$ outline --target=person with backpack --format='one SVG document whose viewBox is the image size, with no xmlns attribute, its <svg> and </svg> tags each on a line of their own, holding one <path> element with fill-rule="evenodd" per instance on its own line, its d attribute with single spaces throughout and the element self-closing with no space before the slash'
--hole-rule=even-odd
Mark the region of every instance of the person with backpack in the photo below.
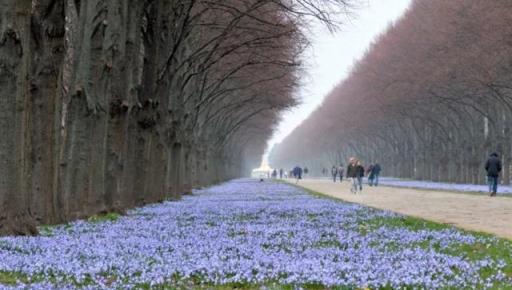
<svg viewBox="0 0 512 290">
<path fill-rule="evenodd" d="M 491 197 L 493 197 L 497 195 L 498 185 L 498 181 L 499 175 L 502 170 L 502 164 L 500 159 L 497 153 L 492 153 L 488 159 L 485 165 L 485 169 L 487 172 L 487 179 L 489 187 L 489 192 Z"/>
<path fill-rule="evenodd" d="M 336 180 L 338 173 L 338 168 L 337 170 L 336 166 L 333 165 L 331 171 L 332 176 L 334 184 L 336 181 Z"/>
</svg>

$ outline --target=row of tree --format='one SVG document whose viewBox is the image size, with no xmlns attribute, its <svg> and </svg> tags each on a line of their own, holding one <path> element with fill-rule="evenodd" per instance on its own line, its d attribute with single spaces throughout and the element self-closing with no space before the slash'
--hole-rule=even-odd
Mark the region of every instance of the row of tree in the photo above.
<svg viewBox="0 0 512 290">
<path fill-rule="evenodd" d="M 305 28 L 314 19 L 333 25 L 331 17 L 349 6 L 345 0 L 243 0 L 0 0 L 0 196 L 0 234 L 35 234 L 37 223 L 56 223 L 110 211 L 122 211 L 127 208 L 168 199 L 177 199 L 192 189 L 242 175 L 257 165 L 280 112 L 296 103 L 293 94 L 300 67 L 300 56 L 306 45 Z"/>
<path fill-rule="evenodd" d="M 512 36 L 512 2 L 505 0 L 488 1 L 484 0 L 415 0 L 405 15 L 376 40 L 364 57 L 354 67 L 350 76 L 336 87 L 317 110 L 281 144 L 275 147 L 271 155 L 271 162 L 277 167 L 290 167 L 296 164 L 306 164 L 316 172 L 325 167 L 342 164 L 351 156 L 356 156 L 368 164 L 377 161 L 383 165 L 385 175 L 412 179 L 465 183 L 481 183 L 485 181 L 484 162 L 490 152 L 499 152 L 504 165 L 503 182 L 509 185 L 512 147 Z"/>
</svg>

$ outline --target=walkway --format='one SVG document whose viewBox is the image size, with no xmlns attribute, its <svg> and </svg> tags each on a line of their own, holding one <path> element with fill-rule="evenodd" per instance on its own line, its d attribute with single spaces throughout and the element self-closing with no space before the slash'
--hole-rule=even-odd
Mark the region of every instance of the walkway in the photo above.
<svg viewBox="0 0 512 290">
<path fill-rule="evenodd" d="M 512 197 L 499 197 L 491 198 L 487 196 L 437 191 L 387 187 L 364 187 L 363 194 L 357 195 L 351 194 L 348 182 L 334 184 L 332 181 L 317 179 L 307 179 L 301 181 L 299 185 L 308 189 L 347 201 L 366 205 L 424 219 L 452 225 L 469 230 L 485 232 L 512 239 Z"/>
</svg>

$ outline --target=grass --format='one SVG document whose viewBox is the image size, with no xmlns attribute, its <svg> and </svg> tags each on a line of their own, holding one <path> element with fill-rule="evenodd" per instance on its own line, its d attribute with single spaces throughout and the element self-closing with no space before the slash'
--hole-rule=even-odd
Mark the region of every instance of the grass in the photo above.
<svg viewBox="0 0 512 290">
<path fill-rule="evenodd" d="M 15 285 L 19 283 L 19 282 L 26 283 L 30 281 L 30 280 L 27 275 L 19 273 L 13 272 L 8 272 L 0 271 L 0 285 Z"/>
<path fill-rule="evenodd" d="M 68 277 L 60 275 L 55 275 L 50 273 L 49 275 L 40 274 L 31 276 L 18 272 L 10 272 L 0 271 L 0 286 L 14 286 L 20 283 L 27 284 L 27 285 L 44 282 L 56 283 L 59 281 L 65 281 L 77 288 L 89 286 L 93 285 L 93 279 L 87 275 L 83 282 L 79 282 L 73 277 Z"/>
<path fill-rule="evenodd" d="M 495 261 L 502 260 L 506 265 L 504 269 L 504 274 L 512 279 L 512 241 L 504 238 L 499 238 L 487 233 L 466 230 L 457 228 L 461 232 L 472 235 L 477 238 L 481 238 L 490 242 L 484 244 L 478 242 L 471 245 L 467 244 L 453 245 L 447 248 L 442 248 L 433 244 L 434 249 L 440 252 L 454 256 L 463 257 L 471 261 L 481 260 L 487 257 Z M 413 231 L 428 230 L 437 231 L 456 228 L 448 224 L 444 224 L 410 216 L 398 216 L 396 217 L 380 217 L 367 221 L 361 221 L 360 226 L 361 233 L 369 232 L 382 227 L 399 228 L 405 228 Z M 333 200 L 338 202 L 351 203 L 307 188 L 305 188 L 297 184 L 287 183 L 307 192 L 315 197 Z M 479 274 L 483 277 L 489 277 L 494 270 L 490 268 L 486 268 Z M 494 285 L 493 289 L 507 289 L 512 290 L 512 285 Z M 419 246 L 424 247 L 433 246 L 427 243 Z M 456 192 L 464 194 L 480 194 L 478 193 Z M 390 245 L 389 249 L 393 249 L 392 245 Z M 372 208 L 376 210 L 381 209 Z"/>
<path fill-rule="evenodd" d="M 382 226 L 386 225 L 388 226 L 405 227 L 409 229 L 419 230 L 423 229 L 440 230 L 450 228 L 454 228 L 454 225 L 440 223 L 431 221 L 416 217 L 408 216 L 402 216 L 396 218 L 376 219 L 371 223 L 375 223 L 374 227 L 375 226 Z M 358 204 L 353 202 L 343 200 L 339 198 L 332 196 L 316 191 L 310 189 L 297 184 L 290 183 L 286 181 L 275 181 L 281 183 L 285 183 L 300 189 L 318 198 L 326 199 L 347 204 Z M 472 231 L 467 230 L 459 228 L 458 229 L 464 232 L 479 236 L 494 237 L 494 235 L 482 232 Z M 384 209 L 381 209 L 367 205 L 363 205 L 364 207 L 369 208 L 376 210 L 382 211 Z M 510 240 L 504 239 L 503 240 L 511 242 Z M 465 192 L 457 192 L 463 194 Z"/>
<path fill-rule="evenodd" d="M 204 278 L 197 276 L 187 279 L 183 279 L 176 276 L 169 283 L 157 285 L 141 284 L 137 285 L 135 289 L 146 290 L 187 290 L 191 289 L 202 290 L 231 290 L 235 289 L 240 290 L 259 290 L 263 289 L 268 290 L 293 290 L 297 289 L 312 290 L 322 290 L 326 289 L 333 290 L 369 290 L 367 289 L 359 289 L 351 287 L 342 286 L 326 288 L 324 285 L 312 283 L 301 285 L 297 285 L 279 284 L 278 282 L 270 281 L 262 285 L 251 284 L 250 282 L 244 283 L 241 282 L 237 283 L 229 283 L 221 285 L 217 285 L 209 282 L 204 282 Z"/>
<path fill-rule="evenodd" d="M 113 213 L 99 214 L 101 215 L 94 215 L 88 218 L 88 221 L 92 223 L 112 222 L 114 222 L 118 220 L 121 216 L 120 214 L 111 212 Z"/>
<path fill-rule="evenodd" d="M 120 214 L 111 212 L 113 213 L 100 214 L 94 215 L 88 218 L 87 220 L 88 222 L 96 224 L 106 222 L 114 222 L 118 220 L 121 216 Z M 38 226 L 39 234 L 42 236 L 49 237 L 53 236 L 56 228 L 62 228 L 66 230 L 71 231 L 71 230 L 73 226 L 69 223 L 65 223 L 67 224 L 57 225 L 42 225 Z"/>
<path fill-rule="evenodd" d="M 459 230 L 488 242 L 480 242 L 470 245 L 466 244 L 454 245 L 444 248 L 426 242 L 417 246 L 422 247 L 431 247 L 442 253 L 462 257 L 474 261 L 489 258 L 496 261 L 501 259 L 506 264 L 504 271 L 505 275 L 512 278 L 512 241 L 495 237 L 489 234 L 463 230 Z M 297 285 L 303 289 L 310 290 L 325 289 L 340 290 L 355 289 L 351 287 L 337 287 L 327 288 L 320 284 L 292 285 L 284 285 L 270 281 L 262 285 L 257 285 L 249 283 L 233 283 L 222 285 L 217 285 L 197 276 L 187 279 L 183 279 L 178 276 L 173 276 L 168 283 L 158 285 L 138 284 L 135 289 L 152 289 L 163 290 L 172 289 L 227 290 L 231 289 L 248 290 L 264 289 L 273 290 L 288 290 L 297 289 Z M 362 234 L 376 230 L 382 227 L 395 228 L 405 228 L 413 231 L 428 230 L 436 231 L 455 228 L 450 225 L 438 223 L 410 216 L 397 216 L 395 217 L 379 217 L 369 220 L 361 220 L 359 226 Z M 57 276 L 49 276 L 38 275 L 30 277 L 22 273 L 10 272 L 0 272 L 0 285 L 15 285 L 21 282 L 27 284 L 45 281 L 55 281 Z M 87 220 L 92 223 L 113 222 L 119 219 L 121 215 L 114 213 L 109 213 L 102 215 L 95 215 Z M 343 244 L 327 236 L 313 247 L 335 247 L 344 248 Z M 316 197 L 346 203 L 348 202 L 293 184 L 289 184 L 299 188 Z M 64 280 L 77 287 L 90 286 L 93 279 L 86 279 L 79 284 L 74 278 L 65 278 Z M 493 274 L 493 269 L 489 267 L 483 269 L 480 275 L 485 278 Z M 40 230 L 43 234 L 52 235 L 52 226 L 41 226 Z M 512 289 L 512 285 L 494 285 L 493 289 Z M 240 216 L 240 221 L 248 221 L 253 220 L 255 216 Z M 309 220 L 315 220 L 317 215 L 308 215 Z M 393 289 L 390 287 L 384 287 L 380 290 Z M 393 250 L 392 244 L 388 249 Z M 114 282 L 118 278 L 112 277 Z M 232 233 L 236 235 L 245 233 Z M 280 183 L 285 181 L 274 181 Z"/>
</svg>

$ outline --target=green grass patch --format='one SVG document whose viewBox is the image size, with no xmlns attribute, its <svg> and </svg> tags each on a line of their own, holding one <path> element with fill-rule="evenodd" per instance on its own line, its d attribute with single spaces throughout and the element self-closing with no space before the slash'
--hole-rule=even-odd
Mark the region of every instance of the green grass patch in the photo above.
<svg viewBox="0 0 512 290">
<path fill-rule="evenodd" d="M 94 215 L 88 218 L 88 221 L 92 223 L 112 222 L 114 222 L 118 220 L 121 217 L 120 214 L 116 213 L 108 213 L 104 214 Z"/>
<path fill-rule="evenodd" d="M 8 272 L 0 271 L 0 285 L 15 285 L 21 282 L 24 283 L 28 283 L 30 280 L 28 276 L 24 274 L 15 272 Z"/>
<path fill-rule="evenodd" d="M 370 220 L 366 220 L 360 221 L 360 227 L 364 227 L 368 231 L 374 230 L 385 226 L 392 228 L 405 228 L 413 231 L 428 230 L 438 231 L 453 228 L 452 226 L 434 222 L 429 221 L 418 218 L 407 216 L 398 216 L 396 217 L 378 217 Z"/>
<path fill-rule="evenodd" d="M 136 285 L 135 289 L 144 290 L 187 290 L 191 289 L 200 290 L 293 290 L 297 289 L 314 290 L 322 290 L 326 289 L 333 290 L 360 290 L 353 287 L 336 286 L 338 287 L 327 287 L 321 284 L 311 283 L 300 285 L 281 284 L 277 282 L 269 282 L 261 284 L 256 284 L 248 282 L 226 283 L 228 284 L 218 285 L 211 282 L 206 282 L 199 277 L 198 276 L 187 279 L 172 279 L 172 281 L 164 284 L 156 285 L 151 285 L 147 283 Z"/>
</svg>

